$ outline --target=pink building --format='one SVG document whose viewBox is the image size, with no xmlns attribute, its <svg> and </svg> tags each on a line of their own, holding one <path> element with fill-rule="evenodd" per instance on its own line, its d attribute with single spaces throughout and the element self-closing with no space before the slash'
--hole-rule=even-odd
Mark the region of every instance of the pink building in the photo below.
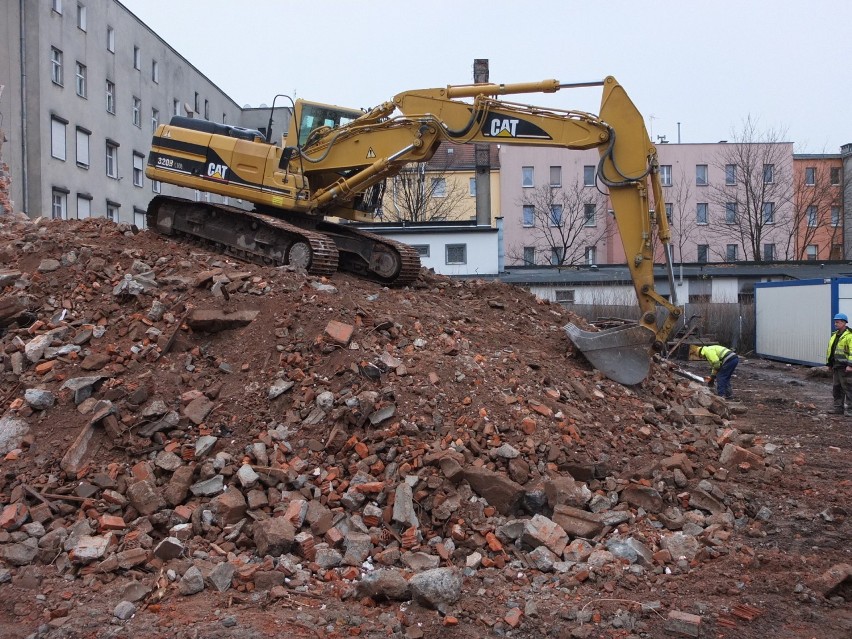
<svg viewBox="0 0 852 639">
<path fill-rule="evenodd" d="M 657 148 L 666 209 L 672 231 L 674 261 L 686 263 L 789 260 L 796 259 L 797 218 L 792 143 L 743 144 L 722 142 L 710 144 L 660 144 Z M 504 219 L 506 264 L 556 264 L 564 254 L 563 264 L 620 264 L 626 261 L 607 198 L 599 192 L 595 178 L 599 152 L 510 146 L 500 147 L 501 180 L 500 208 Z M 570 229 L 558 229 L 557 222 L 574 227 Z M 556 207 L 548 217 L 547 206 Z"/>
</svg>

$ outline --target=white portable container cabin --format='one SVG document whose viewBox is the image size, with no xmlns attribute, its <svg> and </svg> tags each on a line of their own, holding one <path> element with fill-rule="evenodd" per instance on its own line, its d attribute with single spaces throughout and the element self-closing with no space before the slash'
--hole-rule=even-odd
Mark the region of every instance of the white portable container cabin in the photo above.
<svg viewBox="0 0 852 639">
<path fill-rule="evenodd" d="M 825 365 L 825 355 L 830 335 L 833 330 L 833 316 L 838 313 L 845 313 L 852 318 L 852 277 L 838 277 L 838 278 L 758 283 L 754 284 L 755 332 L 755 350 L 758 355 L 771 359 L 793 363 L 820 366 Z"/>
</svg>

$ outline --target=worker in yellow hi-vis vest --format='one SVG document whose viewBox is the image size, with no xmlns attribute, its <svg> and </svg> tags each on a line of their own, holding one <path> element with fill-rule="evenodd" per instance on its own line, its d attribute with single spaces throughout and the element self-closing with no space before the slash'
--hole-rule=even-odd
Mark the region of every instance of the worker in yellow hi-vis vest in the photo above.
<svg viewBox="0 0 852 639">
<path fill-rule="evenodd" d="M 737 354 L 732 350 L 720 345 L 706 345 L 699 348 L 699 354 L 706 359 L 711 365 L 710 383 L 716 381 L 716 394 L 727 399 L 733 399 L 733 395 L 731 383 L 731 377 L 739 362 Z"/>
</svg>

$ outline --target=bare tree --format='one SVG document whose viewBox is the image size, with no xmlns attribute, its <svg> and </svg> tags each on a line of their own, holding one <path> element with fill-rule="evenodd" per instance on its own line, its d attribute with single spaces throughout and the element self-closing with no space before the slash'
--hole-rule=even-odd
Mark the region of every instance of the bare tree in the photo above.
<svg viewBox="0 0 852 639">
<path fill-rule="evenodd" d="M 396 222 L 437 222 L 455 218 L 461 203 L 467 199 L 469 194 L 459 181 L 452 179 L 453 165 L 453 155 L 447 155 L 445 161 L 405 165 L 404 169 L 390 180 L 385 193 L 380 216 L 383 221 Z"/>
<path fill-rule="evenodd" d="M 827 259 L 840 259 L 840 256 L 831 256 L 831 250 L 833 246 L 842 244 L 842 221 L 839 208 L 841 204 L 840 197 L 840 187 L 831 183 L 829 166 L 823 165 L 811 167 L 814 174 L 809 175 L 807 169 L 797 174 L 795 178 L 794 198 L 792 203 L 794 232 L 791 240 L 794 259 L 801 260 L 807 259 L 807 247 L 820 240 L 828 244 Z"/>
<path fill-rule="evenodd" d="M 690 206 L 691 190 L 691 178 L 682 169 L 671 187 L 665 190 L 667 215 L 670 209 L 669 223 L 671 234 L 671 242 L 673 254 L 673 259 L 677 262 L 684 262 L 684 248 L 689 245 L 697 230 L 697 223 L 696 210 Z M 662 254 L 662 248 L 659 242 L 655 243 L 659 247 L 657 259 L 662 262 L 666 257 Z"/>
<path fill-rule="evenodd" d="M 546 264 L 561 266 L 571 266 L 585 263 L 587 248 L 596 246 L 602 241 L 614 235 L 612 226 L 606 216 L 606 198 L 597 190 L 582 186 L 579 182 L 561 187 L 544 186 L 528 190 L 519 202 L 524 211 L 524 224 L 529 227 L 533 239 L 524 246 L 511 246 L 507 251 L 507 257 L 511 261 L 529 265 Z M 534 255 L 532 261 L 524 249 L 533 249 Z"/>
<path fill-rule="evenodd" d="M 793 195 L 792 146 L 782 142 L 786 132 L 777 130 L 759 131 L 756 120 L 749 117 L 743 123 L 742 129 L 734 134 L 734 142 L 723 145 L 717 157 L 717 164 L 725 176 L 725 183 L 712 187 L 711 198 L 717 212 L 716 221 L 708 227 L 708 234 L 720 241 L 719 245 L 726 243 L 741 246 L 744 254 L 741 259 L 758 262 L 763 261 L 763 243 L 770 242 L 784 246 L 783 255 L 775 255 L 776 259 L 791 259 L 794 246 L 790 239 L 795 233 L 791 202 Z M 727 256 L 720 247 L 717 251 L 720 258 L 727 260 Z"/>
</svg>

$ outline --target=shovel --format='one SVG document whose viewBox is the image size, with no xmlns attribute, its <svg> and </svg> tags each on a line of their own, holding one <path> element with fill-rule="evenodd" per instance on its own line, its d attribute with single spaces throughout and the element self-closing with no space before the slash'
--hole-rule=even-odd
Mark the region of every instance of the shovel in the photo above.
<svg viewBox="0 0 852 639">
<path fill-rule="evenodd" d="M 569 338 L 595 368 L 614 381 L 627 385 L 637 384 L 647 377 L 650 367 L 651 356 L 650 348 L 656 336 L 651 330 L 640 325 L 620 326 L 596 332 L 582 330 L 570 322 L 563 327 Z"/>
</svg>

